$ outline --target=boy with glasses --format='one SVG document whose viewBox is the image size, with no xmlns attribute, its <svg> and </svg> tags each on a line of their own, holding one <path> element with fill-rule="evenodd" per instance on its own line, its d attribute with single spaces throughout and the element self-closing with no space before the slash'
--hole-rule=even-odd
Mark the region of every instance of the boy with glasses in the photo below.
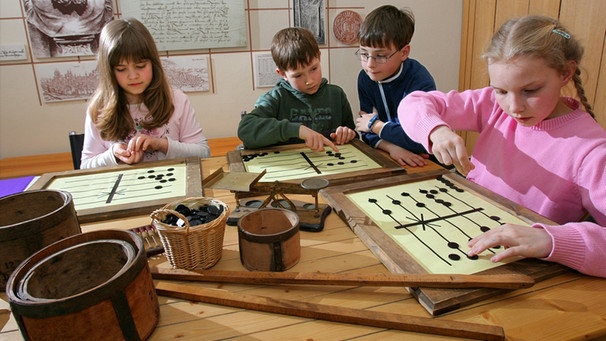
<svg viewBox="0 0 606 341">
<path fill-rule="evenodd" d="M 387 5 L 374 9 L 364 20 L 359 31 L 360 46 L 355 55 L 360 59 L 362 67 L 358 77 L 358 93 L 361 111 L 356 121 L 356 128 L 361 134 L 364 141 L 371 146 L 388 152 L 390 157 L 402 165 L 421 166 L 426 164 L 427 153 L 422 145 L 410 139 L 400 125 L 397 115 L 397 109 L 400 102 L 406 95 L 417 90 L 429 91 L 436 90 L 434 79 L 426 68 L 416 60 L 408 58 L 410 51 L 410 42 L 414 33 L 414 16 L 410 10 L 401 10 L 391 5 Z"/>
</svg>

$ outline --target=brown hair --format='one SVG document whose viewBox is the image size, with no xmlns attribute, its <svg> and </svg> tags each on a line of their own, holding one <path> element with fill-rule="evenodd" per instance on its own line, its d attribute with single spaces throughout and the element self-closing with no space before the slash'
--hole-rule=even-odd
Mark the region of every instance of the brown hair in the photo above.
<svg viewBox="0 0 606 341">
<path fill-rule="evenodd" d="M 320 52 L 318 44 L 312 33 L 308 29 L 297 27 L 291 27 L 280 30 L 273 37 L 271 48 L 271 53 L 275 64 L 282 72 L 291 69 L 295 69 L 301 66 L 309 65 L 314 58 L 320 58 Z"/>
<path fill-rule="evenodd" d="M 126 96 L 123 90 L 118 84 L 114 74 L 114 67 L 124 61 L 138 62 L 144 60 L 148 60 L 152 63 L 153 74 L 152 81 L 142 94 L 142 103 L 150 110 L 141 124 L 144 129 L 152 129 L 166 124 L 174 111 L 171 88 L 163 70 L 160 58 L 153 37 L 144 25 L 139 21 L 133 18 L 113 20 L 106 25 L 101 32 L 97 60 L 97 69 L 99 73 L 99 84 L 90 102 L 88 109 L 90 115 L 104 140 L 115 141 L 125 139 L 135 128 L 133 120 L 130 115 Z"/>
<path fill-rule="evenodd" d="M 398 50 L 409 44 L 412 39 L 415 28 L 415 22 L 413 12 L 409 9 L 399 9 L 392 5 L 385 5 L 375 9 L 368 14 L 361 25 L 359 31 L 359 39 L 360 45 L 379 48 L 389 47 L 393 44 Z"/>
<path fill-rule="evenodd" d="M 586 111 L 594 117 L 593 112 L 585 93 L 580 76 L 581 72 L 579 65 L 583 55 L 584 49 L 573 35 L 555 19 L 549 17 L 537 15 L 533 15 L 509 20 L 494 34 L 489 46 L 483 56 L 489 63 L 500 61 L 508 61 L 519 56 L 531 56 L 543 59 L 549 67 L 561 72 L 567 71 L 569 61 L 573 61 L 578 65 L 572 79 L 579 98 Z"/>
</svg>

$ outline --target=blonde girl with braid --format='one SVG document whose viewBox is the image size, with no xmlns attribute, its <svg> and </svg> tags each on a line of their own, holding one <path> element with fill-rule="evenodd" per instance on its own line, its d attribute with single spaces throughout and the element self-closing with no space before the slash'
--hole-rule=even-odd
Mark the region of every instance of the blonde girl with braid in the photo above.
<svg viewBox="0 0 606 341">
<path fill-rule="evenodd" d="M 582 86 L 580 65 L 583 49 L 574 35 L 556 20 L 543 16 L 528 16 L 507 21 L 496 33 L 483 57 L 487 61 L 490 80 L 490 87 L 460 92 L 416 92 L 404 98 L 398 109 L 399 120 L 412 139 L 419 142 L 443 164 L 452 164 L 471 181 L 483 186 L 554 221 L 553 225 L 536 223 L 526 226 L 506 224 L 481 234 L 470 240 L 468 255 L 473 256 L 495 246 L 504 246 L 491 259 L 496 262 L 515 256 L 536 258 L 559 263 L 589 275 L 606 277 L 606 169 L 606 131 L 596 122 Z M 479 133 L 470 159 L 464 141 L 455 131 L 474 131 Z M 562 95 L 562 89 L 573 82 L 579 100 Z"/>
</svg>

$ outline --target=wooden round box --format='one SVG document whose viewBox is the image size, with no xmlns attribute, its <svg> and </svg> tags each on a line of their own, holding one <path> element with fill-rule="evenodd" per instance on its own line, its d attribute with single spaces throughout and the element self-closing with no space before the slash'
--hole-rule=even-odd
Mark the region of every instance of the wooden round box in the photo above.
<svg viewBox="0 0 606 341">
<path fill-rule="evenodd" d="M 8 278 L 21 262 L 44 247 L 64 238 L 82 233 L 74 207 L 72 196 L 69 192 L 56 190 L 37 190 L 18 193 L 0 198 L 0 289 L 4 290 Z"/>
<path fill-rule="evenodd" d="M 284 271 L 296 265 L 300 258 L 299 217 L 294 211 L 278 208 L 265 208 L 248 213 L 240 218 L 238 222 L 239 250 L 241 263 L 250 271 Z"/>
<path fill-rule="evenodd" d="M 72 236 L 47 246 L 24 261 L 9 278 L 6 291 L 10 307 L 25 340 L 143 340 L 148 338 L 154 330 L 159 320 L 159 305 L 141 238 L 131 231 L 101 230 Z"/>
</svg>

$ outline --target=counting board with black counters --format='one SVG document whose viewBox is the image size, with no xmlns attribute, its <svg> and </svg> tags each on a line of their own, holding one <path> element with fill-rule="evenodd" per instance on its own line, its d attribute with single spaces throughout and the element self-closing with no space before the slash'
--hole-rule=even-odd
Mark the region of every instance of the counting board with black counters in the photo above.
<svg viewBox="0 0 606 341">
<path fill-rule="evenodd" d="M 354 140 L 347 144 L 338 146 L 338 152 L 327 147 L 324 151 L 313 151 L 303 144 L 286 145 L 254 150 L 237 150 L 227 153 L 230 171 L 235 172 L 265 173 L 259 181 L 263 182 L 285 181 L 294 182 L 299 182 L 304 179 L 314 177 L 321 177 L 329 180 L 332 184 L 345 183 L 383 176 L 405 173 L 405 169 L 387 155 L 373 148 L 358 140 Z"/>
</svg>

